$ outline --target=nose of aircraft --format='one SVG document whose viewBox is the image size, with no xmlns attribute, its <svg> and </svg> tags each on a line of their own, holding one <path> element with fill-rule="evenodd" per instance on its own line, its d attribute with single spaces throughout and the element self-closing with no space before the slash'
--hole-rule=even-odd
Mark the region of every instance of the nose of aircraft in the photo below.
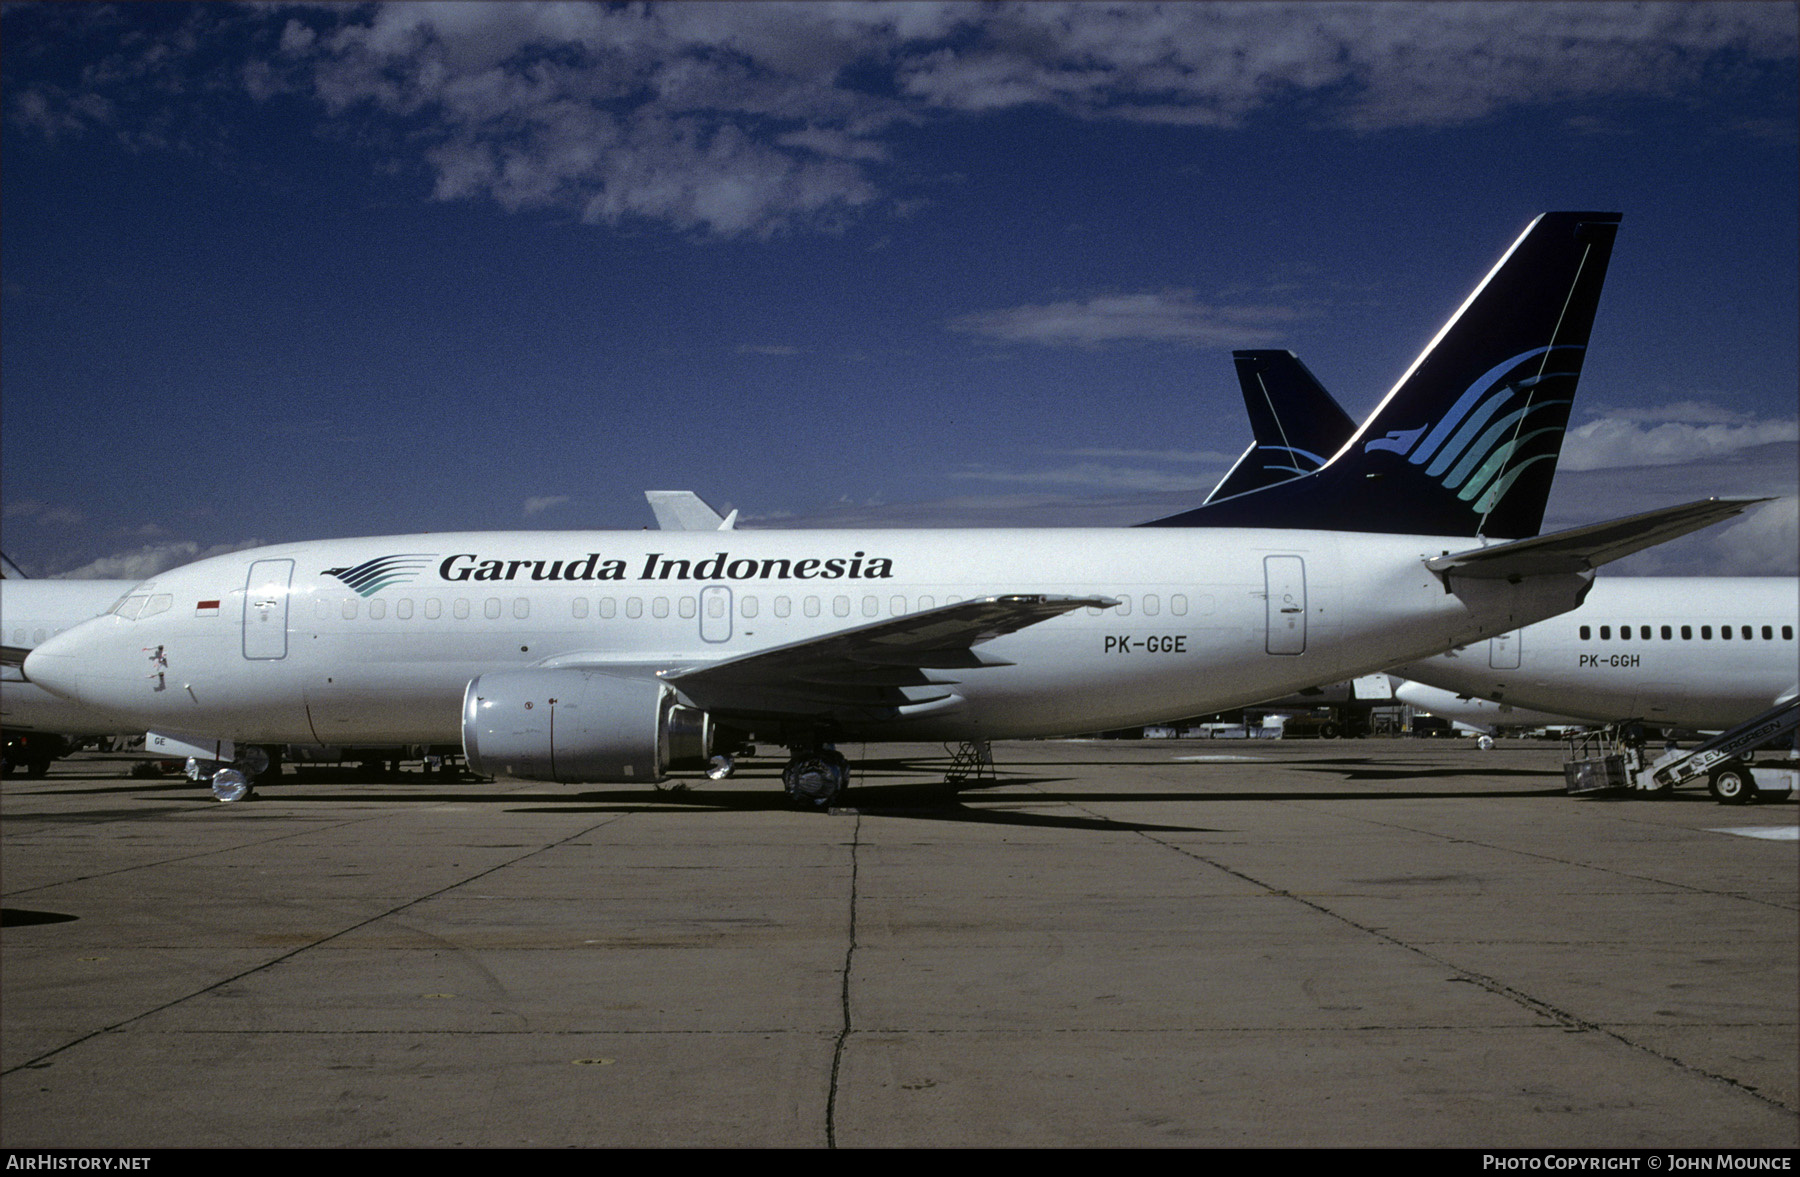
<svg viewBox="0 0 1800 1177">
<path fill-rule="evenodd" d="M 79 668 L 83 626 L 76 626 L 41 643 L 28 653 L 23 664 L 25 678 L 51 693 L 81 703 Z"/>
</svg>

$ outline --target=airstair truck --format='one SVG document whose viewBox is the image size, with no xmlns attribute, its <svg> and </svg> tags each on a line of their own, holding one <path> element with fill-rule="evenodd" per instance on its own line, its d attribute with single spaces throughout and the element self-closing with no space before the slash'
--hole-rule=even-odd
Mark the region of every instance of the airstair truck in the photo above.
<svg viewBox="0 0 1800 1177">
<path fill-rule="evenodd" d="M 1800 762 L 1792 754 L 1794 733 L 1800 725 L 1800 698 L 1794 698 L 1689 750 L 1670 750 L 1650 762 L 1642 740 L 1620 735 L 1619 727 L 1575 738 L 1564 772 L 1569 794 L 1590 793 L 1610 789 L 1634 789 L 1658 793 L 1704 778 L 1713 797 L 1723 804 L 1744 804 L 1757 799 L 1783 797 L 1800 786 Z M 1757 749 L 1785 741 L 1790 753 L 1784 758 L 1751 760 Z"/>
</svg>

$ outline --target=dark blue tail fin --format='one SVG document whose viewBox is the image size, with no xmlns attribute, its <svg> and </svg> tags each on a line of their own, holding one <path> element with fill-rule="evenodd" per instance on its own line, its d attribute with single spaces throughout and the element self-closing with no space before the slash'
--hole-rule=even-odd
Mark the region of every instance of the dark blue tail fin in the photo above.
<svg viewBox="0 0 1800 1177">
<path fill-rule="evenodd" d="M 1354 433 L 1356 425 L 1293 352 L 1284 350 L 1242 350 L 1232 352 L 1255 441 L 1206 499 L 1208 503 L 1265 488 L 1320 469 Z"/>
<path fill-rule="evenodd" d="M 1557 212 L 1542 215 L 1529 226 L 1347 444 L 1319 471 L 1249 494 L 1207 504 L 1143 526 L 1230 526 L 1517 538 L 1538 534 L 1620 216 L 1603 212 Z"/>
</svg>

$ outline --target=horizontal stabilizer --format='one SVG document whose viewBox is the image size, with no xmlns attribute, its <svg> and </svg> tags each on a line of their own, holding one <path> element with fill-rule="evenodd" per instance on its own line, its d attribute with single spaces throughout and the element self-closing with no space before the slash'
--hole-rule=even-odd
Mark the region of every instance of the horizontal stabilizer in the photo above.
<svg viewBox="0 0 1800 1177">
<path fill-rule="evenodd" d="M 1768 498 L 1721 499 L 1712 498 L 1528 539 L 1429 558 L 1424 563 L 1438 576 L 1453 575 L 1466 578 L 1516 580 L 1524 577 L 1585 572 L 1739 514 Z"/>
</svg>

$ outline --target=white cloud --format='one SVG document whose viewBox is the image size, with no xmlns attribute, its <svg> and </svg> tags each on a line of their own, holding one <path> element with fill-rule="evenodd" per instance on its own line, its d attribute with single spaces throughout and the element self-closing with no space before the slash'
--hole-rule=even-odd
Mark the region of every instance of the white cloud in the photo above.
<svg viewBox="0 0 1800 1177">
<path fill-rule="evenodd" d="M 1239 454 L 1205 450 L 1200 451 L 1184 450 L 1144 450 L 1090 447 L 1050 451 L 1054 455 L 1073 457 L 1185 463 L 1205 463 L 1228 466 L 1238 460 Z"/>
<path fill-rule="evenodd" d="M 766 236 L 794 228 L 826 228 L 885 200 L 901 206 L 884 166 L 895 150 L 883 136 L 895 127 L 1025 107 L 1052 108 L 1075 118 L 1232 127 L 1256 112 L 1300 103 L 1306 118 L 1354 130 L 1457 125 L 1509 108 L 1581 99 L 1716 92 L 1796 54 L 1793 7 L 1758 3 L 1405 3 L 1339 4 L 857 3 L 596 5 L 410 2 L 385 4 L 258 7 L 192 6 L 179 26 L 153 33 L 125 6 L 15 6 L 6 10 L 10 33 L 22 23 L 68 49 L 38 76 L 12 78 L 11 123 L 52 139 L 104 128 L 140 149 L 211 140 L 192 124 L 212 116 L 196 98 L 231 88 L 258 102 L 280 94 L 312 99 L 338 125 L 348 121 L 430 169 L 437 200 L 491 200 L 508 210 L 554 207 L 608 225 L 639 218 L 714 236 Z"/>
<path fill-rule="evenodd" d="M 973 313 L 949 321 L 953 329 L 1011 342 L 1092 347 L 1121 341 L 1153 341 L 1200 347 L 1211 346 L 1247 347 L 1271 344 L 1282 337 L 1275 325 L 1295 319 L 1294 311 L 1273 306 L 1216 306 L 1198 302 L 1192 291 L 1166 291 L 1149 293 L 1100 295 L 1084 299 Z"/>
<path fill-rule="evenodd" d="M 233 544 L 214 545 L 205 548 L 193 541 L 175 541 L 145 545 L 134 550 L 101 558 L 75 569 L 57 574 L 55 579 L 108 579 L 141 580 L 154 576 L 163 571 L 213 556 L 263 546 L 266 541 L 255 539 Z"/>
<path fill-rule="evenodd" d="M 1800 420 L 1778 420 L 1696 423 L 1680 420 L 1656 419 L 1669 413 L 1666 409 L 1618 412 L 1570 430 L 1566 436 L 1560 466 L 1567 470 L 1676 465 L 1707 459 L 1721 459 L 1763 445 L 1800 440 Z M 1689 415 L 1718 417 L 1726 411 L 1689 403 Z"/>
<path fill-rule="evenodd" d="M 1745 424 L 1756 420 L 1752 414 L 1728 408 L 1714 402 L 1689 399 L 1661 405 L 1634 406 L 1600 405 L 1593 410 L 1599 417 L 1635 422 L 1706 424 Z"/>
<path fill-rule="evenodd" d="M 81 512 L 73 507 L 51 504 L 36 499 L 16 499 L 4 504 L 3 512 L 5 517 L 20 520 L 28 520 L 36 524 L 49 527 L 75 527 L 85 522 L 85 518 Z"/>
<path fill-rule="evenodd" d="M 1174 473 L 1142 467 L 1120 466 L 1097 462 L 1082 462 L 1071 465 L 1030 470 L 1012 470 L 988 467 L 973 467 L 951 473 L 955 479 L 1028 485 L 1071 486 L 1111 492 L 1130 491 L 1200 491 L 1210 488 L 1223 473 L 1224 467 L 1210 476 L 1192 472 Z"/>
<path fill-rule="evenodd" d="M 534 516 L 554 507 L 562 505 L 570 501 L 570 496 L 564 495 L 551 495 L 529 498 L 524 502 L 522 514 L 526 517 Z"/>
</svg>

